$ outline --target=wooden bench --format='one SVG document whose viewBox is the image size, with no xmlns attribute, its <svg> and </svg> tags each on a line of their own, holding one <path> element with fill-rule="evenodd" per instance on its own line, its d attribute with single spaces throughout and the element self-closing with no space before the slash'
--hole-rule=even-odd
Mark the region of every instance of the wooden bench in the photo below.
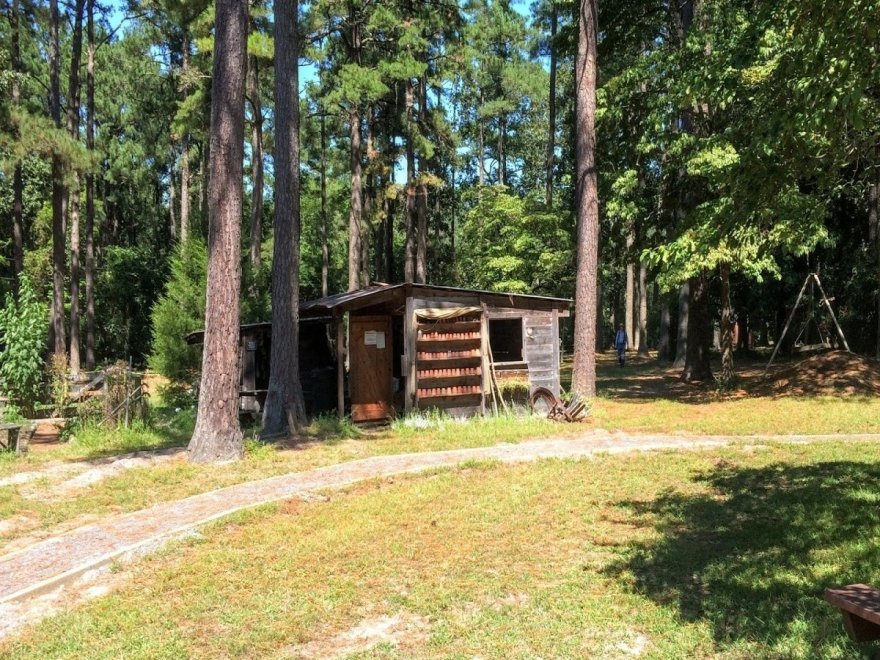
<svg viewBox="0 0 880 660">
<path fill-rule="evenodd" d="M 880 590 L 864 584 L 854 584 L 846 586 L 825 589 L 825 600 L 842 611 L 844 626 L 850 638 L 856 642 L 865 642 L 880 639 Z"/>
</svg>

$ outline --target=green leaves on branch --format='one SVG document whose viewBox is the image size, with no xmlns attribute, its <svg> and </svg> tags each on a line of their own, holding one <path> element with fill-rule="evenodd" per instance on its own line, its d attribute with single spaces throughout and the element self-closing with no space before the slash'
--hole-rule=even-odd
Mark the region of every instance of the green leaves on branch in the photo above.
<svg viewBox="0 0 880 660">
<path fill-rule="evenodd" d="M 48 307 L 37 299 L 30 281 L 26 275 L 21 275 L 18 303 L 8 293 L 0 315 L 0 388 L 11 401 L 27 415 L 32 414 L 34 405 L 39 399 L 42 391 L 43 357 L 46 347 L 46 338 L 48 331 Z"/>
</svg>

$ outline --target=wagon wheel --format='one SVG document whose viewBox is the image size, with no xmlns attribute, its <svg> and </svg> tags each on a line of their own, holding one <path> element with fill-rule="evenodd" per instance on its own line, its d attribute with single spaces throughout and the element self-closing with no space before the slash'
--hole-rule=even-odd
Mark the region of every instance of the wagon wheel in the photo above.
<svg viewBox="0 0 880 660">
<path fill-rule="evenodd" d="M 546 414 L 548 418 L 552 419 L 561 415 L 561 412 L 564 407 L 561 402 L 552 391 L 544 387 L 538 387 L 532 394 L 529 399 L 530 407 L 532 411 Z"/>
</svg>

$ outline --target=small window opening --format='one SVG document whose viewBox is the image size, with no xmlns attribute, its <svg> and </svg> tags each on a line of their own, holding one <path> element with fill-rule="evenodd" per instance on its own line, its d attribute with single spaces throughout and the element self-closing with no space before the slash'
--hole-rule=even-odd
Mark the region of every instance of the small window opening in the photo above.
<svg viewBox="0 0 880 660">
<path fill-rule="evenodd" d="M 518 362 L 523 362 L 523 332 L 522 319 L 499 319 L 493 320 L 489 319 L 489 339 L 494 361 L 497 363 Z"/>
</svg>

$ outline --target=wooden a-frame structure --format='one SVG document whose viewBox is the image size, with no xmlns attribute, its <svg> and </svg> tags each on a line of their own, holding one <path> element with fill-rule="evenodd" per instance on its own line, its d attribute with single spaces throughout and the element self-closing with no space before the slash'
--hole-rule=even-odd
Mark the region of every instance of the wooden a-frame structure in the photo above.
<svg viewBox="0 0 880 660">
<path fill-rule="evenodd" d="M 821 295 L 820 303 L 826 307 L 836 328 L 838 336 L 847 352 L 851 352 L 843 331 L 832 308 L 829 300 L 816 273 L 809 273 L 806 278 L 791 312 L 780 336 L 775 343 L 774 350 L 765 368 L 763 375 L 767 373 L 779 350 L 803 298 L 808 286 L 812 283 L 817 286 Z M 815 322 L 814 315 L 811 311 L 799 333 L 795 343 L 800 339 L 810 322 Z M 830 337 L 827 341 L 822 335 L 821 327 L 816 324 L 823 344 L 830 344 Z M 810 295 L 810 304 L 814 302 L 814 295 Z"/>
</svg>

